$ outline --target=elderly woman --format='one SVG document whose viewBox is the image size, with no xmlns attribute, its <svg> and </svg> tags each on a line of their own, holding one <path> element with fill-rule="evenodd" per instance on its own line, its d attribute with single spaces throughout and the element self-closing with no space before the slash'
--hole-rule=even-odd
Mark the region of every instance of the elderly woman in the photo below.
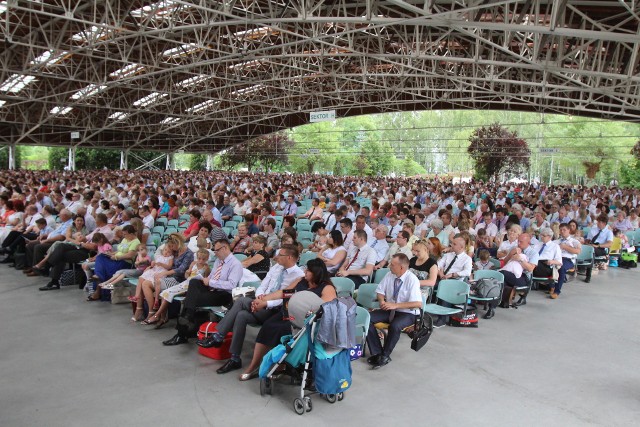
<svg viewBox="0 0 640 427">
<path fill-rule="evenodd" d="M 344 241 L 341 231 L 333 230 L 328 234 L 327 245 L 329 247 L 316 257 L 324 262 L 330 274 L 333 275 L 341 266 L 345 260 L 347 255 L 347 252 L 343 245 Z"/>
<path fill-rule="evenodd" d="M 240 223 L 237 227 L 238 234 L 234 238 L 230 243 L 230 246 L 234 254 L 244 254 L 249 247 L 251 243 L 251 237 L 248 233 L 248 228 L 246 223 Z"/>
<path fill-rule="evenodd" d="M 114 273 L 120 270 L 129 268 L 133 264 L 134 260 L 137 255 L 136 250 L 140 242 L 136 234 L 135 228 L 131 225 L 127 225 L 122 228 L 124 237 L 118 245 L 117 251 L 111 251 L 103 254 L 99 254 L 96 258 L 95 270 L 93 270 L 102 283 L 108 280 L 112 277 Z"/>
<path fill-rule="evenodd" d="M 6 203 L 6 209 L 5 214 L 2 219 L 2 222 L 4 226 L 0 227 L 0 245 L 12 230 L 16 227 L 23 225 L 25 207 L 23 201 L 18 199 L 13 200 L 8 200 Z"/>
<path fill-rule="evenodd" d="M 256 342 L 252 359 L 250 364 L 239 378 L 242 382 L 256 377 L 258 369 L 263 358 L 269 350 L 279 344 L 282 337 L 291 333 L 291 324 L 289 320 L 283 320 L 283 314 L 278 310 L 274 315 L 265 321 L 256 338 Z M 325 302 L 331 301 L 337 298 L 336 290 L 330 279 L 326 266 L 321 260 L 316 258 L 308 262 L 304 277 L 294 281 L 286 290 L 295 290 L 295 292 L 310 291 L 317 295 Z M 254 301 L 255 311 L 267 306 L 267 301 L 283 299 L 283 290 L 277 290 Z"/>
</svg>

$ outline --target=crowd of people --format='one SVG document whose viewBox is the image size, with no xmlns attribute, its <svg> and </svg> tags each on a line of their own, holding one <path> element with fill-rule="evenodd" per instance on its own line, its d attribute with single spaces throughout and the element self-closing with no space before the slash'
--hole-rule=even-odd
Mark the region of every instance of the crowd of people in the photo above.
<svg viewBox="0 0 640 427">
<path fill-rule="evenodd" d="M 63 172 L 18 170 L 0 172 L 0 252 L 7 256 L 1 263 L 19 266 L 28 277 L 46 277 L 48 281 L 39 291 L 57 291 L 67 264 L 81 264 L 88 277 L 88 301 L 100 300 L 101 292 L 128 278 L 140 278 L 131 300 L 138 305 L 131 321 L 160 328 L 168 321 L 169 306 L 177 295 L 184 296 L 174 336 L 163 342 L 168 346 L 186 343 L 198 330 L 198 306 L 230 306 L 215 333 L 197 344 L 206 347 L 221 346 L 227 332 L 232 332 L 231 357 L 217 372 L 224 373 L 242 368 L 241 355 L 247 324 L 261 325 L 251 362 L 239 378 L 244 381 L 255 377 L 262 357 L 291 329 L 280 313 L 284 292 L 310 291 L 322 302 L 338 297 L 331 277 L 349 277 L 357 287 L 382 273 L 376 293 L 381 307 L 373 312 L 367 343 L 373 355 L 367 361 L 375 368 L 386 365 L 403 329 L 413 323 L 425 296 L 444 279 L 471 280 L 476 270 L 497 269 L 505 276 L 500 306 L 513 308 L 515 292 L 532 276 L 550 278 L 549 298 L 557 301 L 584 245 L 593 246 L 598 270 L 606 270 L 609 250 L 632 250 L 625 233 L 638 229 L 638 189 L 598 186 L 555 186 L 476 182 L 453 184 L 450 180 L 434 178 L 376 178 L 230 172 L 130 171 L 91 171 Z M 249 272 L 262 279 L 254 298 L 243 297 L 233 301 L 231 293 Z M 156 249 L 151 230 L 163 219 L 184 221 L 180 230 L 167 235 Z M 388 334 L 382 345 L 373 323 L 389 322 Z M 311 240 L 303 239 L 297 225 L 302 222 L 311 224 Z M 301 254 L 314 254 L 306 264 L 298 265 Z M 439 316 L 433 326 L 443 327 L 448 319 Z M 234 223 L 233 234 L 224 225 Z M 145 315 L 143 300 L 149 309 Z"/>
</svg>

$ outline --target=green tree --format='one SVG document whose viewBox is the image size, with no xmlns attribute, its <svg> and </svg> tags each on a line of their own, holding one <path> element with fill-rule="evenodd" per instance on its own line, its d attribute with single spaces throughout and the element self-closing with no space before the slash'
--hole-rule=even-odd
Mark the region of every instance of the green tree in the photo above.
<svg viewBox="0 0 640 427">
<path fill-rule="evenodd" d="M 190 160 L 189 169 L 192 170 L 196 170 L 201 171 L 206 170 L 206 161 L 207 155 L 205 154 L 193 154 Z"/>
<path fill-rule="evenodd" d="M 338 165 L 341 169 L 344 164 L 346 156 L 337 139 L 337 133 L 332 131 L 336 130 L 332 122 L 321 122 L 295 128 L 291 131 L 290 138 L 295 142 L 290 151 L 289 166 L 292 172 L 304 173 L 323 172 L 332 172 Z"/>
<path fill-rule="evenodd" d="M 493 178 L 497 181 L 500 174 L 508 172 L 512 175 L 516 175 L 529 168 L 529 162 L 530 152 L 527 142 L 523 139 L 519 138 L 516 132 L 512 132 L 501 126 L 498 122 L 486 127 L 475 129 L 469 139 L 470 143 L 468 150 L 469 155 L 474 159 L 476 176 L 481 179 Z"/>
<path fill-rule="evenodd" d="M 116 170 L 120 168 L 121 152 L 118 150 L 102 149 L 84 148 L 77 148 L 76 153 L 76 169 L 102 169 L 105 167 L 112 170 Z M 63 170 L 68 163 L 68 148 L 60 147 L 54 147 L 49 150 L 49 168 L 53 170 Z M 156 152 L 148 152 L 136 151 L 135 153 L 140 159 L 135 158 L 130 153 L 128 161 L 128 169 L 135 169 L 145 162 L 156 158 L 162 153 Z M 159 168 L 164 168 L 165 158 L 160 158 L 153 164 Z"/>
</svg>

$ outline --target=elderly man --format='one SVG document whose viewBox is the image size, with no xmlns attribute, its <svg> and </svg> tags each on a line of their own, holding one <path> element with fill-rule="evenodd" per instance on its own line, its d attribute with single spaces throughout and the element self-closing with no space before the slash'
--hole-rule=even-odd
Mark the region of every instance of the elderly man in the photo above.
<svg viewBox="0 0 640 427">
<path fill-rule="evenodd" d="M 60 226 L 46 236 L 41 236 L 36 240 L 27 244 L 26 247 L 26 263 L 27 267 L 22 271 L 29 276 L 36 276 L 40 274 L 33 269 L 33 266 L 39 263 L 44 257 L 47 250 L 52 246 L 54 242 L 64 240 L 66 235 L 67 230 L 71 227 L 73 222 L 72 217 L 72 213 L 67 209 L 62 209 L 59 215 L 61 222 Z"/>
<path fill-rule="evenodd" d="M 608 254 L 608 250 L 611 246 L 613 241 L 613 231 L 607 226 L 608 220 L 607 215 L 603 213 L 597 217 L 596 227 L 592 227 L 585 239 L 585 243 L 594 247 L 594 253 L 595 257 L 603 257 Z M 606 268 L 606 264 L 598 266 L 598 268 L 602 269 Z M 587 272 L 586 282 L 590 281 L 590 276 Z"/>
<path fill-rule="evenodd" d="M 392 257 L 389 265 L 390 271 L 379 284 L 376 290 L 378 302 L 380 303 L 380 308 L 371 312 L 370 324 L 366 342 L 372 354 L 366 361 L 376 369 L 386 365 L 391 361 L 390 356 L 396 345 L 403 329 L 413 324 L 422 305 L 422 299 L 419 280 L 409 269 L 409 258 L 403 254 L 397 254 Z M 384 322 L 389 324 L 388 333 L 383 347 L 374 324 Z"/>
<path fill-rule="evenodd" d="M 217 370 L 217 374 L 223 374 L 242 367 L 240 356 L 248 324 L 261 324 L 271 317 L 281 309 L 282 300 L 274 300 L 266 301 L 264 307 L 256 311 L 252 311 L 253 298 L 242 297 L 235 301 L 232 307 L 217 325 L 217 332 L 206 339 L 200 340 L 196 344 L 205 348 L 221 346 L 224 338 L 228 332 L 234 332 L 230 348 L 231 357 L 222 367 Z M 294 245 L 284 245 L 275 257 L 276 263 L 269 271 L 255 294 L 259 300 L 261 296 L 286 288 L 294 282 L 304 276 L 304 272 L 297 266 L 298 250 Z"/>
<path fill-rule="evenodd" d="M 177 334 L 162 343 L 167 346 L 177 345 L 187 343 L 189 337 L 195 334 L 199 325 L 195 324 L 195 314 L 197 307 L 206 306 L 219 306 L 228 304 L 232 301 L 231 290 L 236 287 L 242 278 L 243 270 L 242 263 L 232 254 L 229 242 L 225 240 L 217 240 L 212 247 L 217 258 L 209 276 L 202 279 L 190 279 L 189 287 L 185 298 L 182 311 L 178 319 Z"/>
<path fill-rule="evenodd" d="M 411 251 L 412 247 L 409 243 L 410 235 L 406 230 L 402 230 L 398 235 L 395 242 L 389 247 L 387 252 L 384 258 L 379 262 L 375 265 L 374 270 L 378 270 L 387 266 L 394 255 L 400 253 L 405 254 L 409 258 L 414 257 Z"/>
<path fill-rule="evenodd" d="M 355 230 L 353 237 L 353 248 L 344 262 L 336 274 L 339 277 L 349 277 L 356 285 L 356 290 L 361 284 L 366 282 L 368 278 L 372 273 L 375 265 L 377 253 L 374 249 L 367 245 L 367 236 L 365 230 Z"/>
<path fill-rule="evenodd" d="M 505 283 L 502 298 L 502 306 L 509 309 L 512 300 L 515 295 L 515 288 L 526 286 L 527 274 L 531 274 L 538 264 L 539 255 L 537 250 L 531 244 L 531 236 L 527 233 L 523 233 L 518 236 L 517 246 L 511 248 L 504 258 L 505 265 L 500 271 L 504 276 Z"/>
<path fill-rule="evenodd" d="M 561 292 L 562 287 L 566 280 L 567 271 L 574 268 L 577 256 L 581 251 L 581 243 L 571 235 L 569 224 L 560 224 L 560 239 L 555 241 L 561 251 L 562 264 L 561 265 L 558 272 L 558 279 L 556 284 L 550 291 L 550 299 L 557 299 Z"/>
<path fill-rule="evenodd" d="M 533 272 L 534 277 L 551 277 L 553 273 L 553 265 L 562 266 L 562 259 L 561 250 L 557 244 L 553 240 L 553 231 L 549 228 L 545 227 L 539 231 L 540 241 L 535 247 L 535 249 L 538 253 L 538 263 Z"/>
</svg>

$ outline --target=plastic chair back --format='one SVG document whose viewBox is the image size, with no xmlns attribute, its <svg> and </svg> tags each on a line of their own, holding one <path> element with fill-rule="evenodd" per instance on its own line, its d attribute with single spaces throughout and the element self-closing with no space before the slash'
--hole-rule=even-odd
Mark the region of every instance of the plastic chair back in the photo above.
<svg viewBox="0 0 640 427">
<path fill-rule="evenodd" d="M 308 224 L 302 224 L 298 223 L 296 226 L 296 230 L 300 233 L 301 232 L 311 232 L 311 225 L 307 223 Z"/>
<path fill-rule="evenodd" d="M 234 254 L 234 257 L 240 261 L 242 261 L 246 259 L 247 259 L 247 255 L 243 254 L 241 254 L 237 253 L 239 254 Z"/>
<path fill-rule="evenodd" d="M 247 281 L 242 284 L 243 287 L 252 287 L 257 289 L 261 284 L 263 282 L 259 281 Z"/>
<path fill-rule="evenodd" d="M 577 258 L 577 265 L 587 265 L 592 263 L 594 258 L 594 249 L 592 246 L 588 245 L 582 245 L 581 251 Z"/>
<path fill-rule="evenodd" d="M 356 335 L 362 329 L 362 346 L 364 347 L 370 324 L 370 314 L 368 310 L 361 306 L 357 306 L 356 309 L 356 321 L 355 319 Z"/>
<path fill-rule="evenodd" d="M 302 225 L 306 224 L 310 226 L 310 220 L 306 218 L 301 218 L 296 221 L 296 225 Z"/>
<path fill-rule="evenodd" d="M 356 301 L 358 305 L 364 307 L 368 309 L 375 309 L 379 308 L 379 304 L 377 300 L 377 295 L 376 290 L 378 285 L 374 283 L 365 283 L 359 286 L 356 296 Z"/>
<path fill-rule="evenodd" d="M 470 289 L 468 284 L 459 280 L 447 279 L 439 282 L 436 294 L 437 298 L 453 305 L 457 305 L 466 304 L 469 296 Z"/>
<path fill-rule="evenodd" d="M 501 261 L 495 258 L 490 258 L 490 262 L 495 266 L 493 267 L 497 269 L 501 268 L 500 262 Z"/>
<path fill-rule="evenodd" d="M 307 262 L 317 257 L 317 253 L 308 251 L 310 252 L 306 252 L 301 255 L 298 261 L 298 265 L 301 266 L 306 266 Z"/>
<path fill-rule="evenodd" d="M 311 240 L 313 241 L 314 237 L 313 233 L 309 231 L 299 231 L 297 236 L 298 240 L 306 239 Z"/>
<path fill-rule="evenodd" d="M 332 277 L 331 281 L 335 287 L 338 297 L 353 296 L 355 289 L 355 283 L 350 279 L 346 277 Z"/>
<path fill-rule="evenodd" d="M 229 227 L 236 230 L 238 223 L 237 221 L 229 220 L 224 223 L 225 228 L 226 227 Z"/>
<path fill-rule="evenodd" d="M 167 222 L 167 227 L 172 227 L 177 228 L 179 224 L 179 221 L 176 219 L 172 219 Z"/>
<path fill-rule="evenodd" d="M 626 231 L 625 234 L 628 240 L 629 244 L 629 245 L 633 246 L 635 242 L 635 231 Z"/>
<path fill-rule="evenodd" d="M 387 273 L 389 273 L 390 269 L 388 268 L 379 268 L 381 269 L 375 271 L 375 274 L 372 283 L 374 283 L 378 284 L 383 280 Z"/>
</svg>

